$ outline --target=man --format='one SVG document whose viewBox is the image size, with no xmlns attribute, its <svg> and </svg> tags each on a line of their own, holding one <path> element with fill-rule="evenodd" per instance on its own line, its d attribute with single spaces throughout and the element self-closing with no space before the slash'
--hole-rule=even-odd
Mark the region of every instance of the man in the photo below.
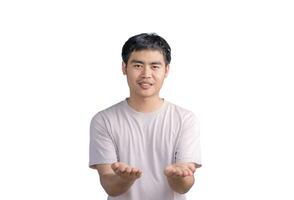
<svg viewBox="0 0 294 200">
<path fill-rule="evenodd" d="M 101 184 L 108 195 L 108 200 L 180 200 L 185 199 L 184 194 L 194 185 L 194 175 L 196 168 L 201 167 L 199 132 L 199 122 L 192 112 L 171 103 L 160 97 L 159 93 L 165 79 L 169 72 L 171 58 L 170 47 L 163 38 L 155 34 L 148 34 L 144 33 L 128 38 L 122 49 L 122 73 L 126 75 L 130 91 L 130 97 L 96 114 L 92 119 L 90 129 L 90 156 L 89 167 L 98 170 Z"/>
</svg>

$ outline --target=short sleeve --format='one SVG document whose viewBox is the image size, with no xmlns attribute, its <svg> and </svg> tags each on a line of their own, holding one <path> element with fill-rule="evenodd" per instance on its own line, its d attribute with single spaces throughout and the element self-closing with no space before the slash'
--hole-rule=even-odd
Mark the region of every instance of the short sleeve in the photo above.
<svg viewBox="0 0 294 200">
<path fill-rule="evenodd" d="M 102 117 L 100 112 L 98 114 L 93 117 L 91 121 L 90 128 L 90 135 L 89 156 L 89 167 L 95 169 L 95 165 L 98 164 L 110 164 L 116 162 L 117 162 L 117 157 L 114 143 L 109 134 L 106 127 L 105 122 Z"/>
<path fill-rule="evenodd" d="M 183 117 L 182 127 L 178 143 L 177 142 L 175 153 L 176 162 L 192 162 L 196 164 L 196 167 L 201 167 L 201 156 L 200 139 L 199 122 L 197 118 L 193 113 L 189 112 L 186 116 Z"/>
</svg>

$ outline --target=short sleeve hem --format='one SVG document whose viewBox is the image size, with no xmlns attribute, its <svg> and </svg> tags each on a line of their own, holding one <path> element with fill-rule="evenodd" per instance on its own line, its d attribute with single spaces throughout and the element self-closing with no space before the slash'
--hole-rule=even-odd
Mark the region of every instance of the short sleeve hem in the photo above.
<svg viewBox="0 0 294 200">
<path fill-rule="evenodd" d="M 184 162 L 187 163 L 195 163 L 197 169 L 198 168 L 202 167 L 202 166 L 201 162 L 190 159 L 179 159 L 181 160 L 176 160 L 176 163 Z"/>
<path fill-rule="evenodd" d="M 95 165 L 100 164 L 111 164 L 117 162 L 117 160 L 106 160 L 102 161 L 97 161 L 89 163 L 88 167 L 89 165 L 89 168 L 94 169 L 96 169 Z"/>
</svg>

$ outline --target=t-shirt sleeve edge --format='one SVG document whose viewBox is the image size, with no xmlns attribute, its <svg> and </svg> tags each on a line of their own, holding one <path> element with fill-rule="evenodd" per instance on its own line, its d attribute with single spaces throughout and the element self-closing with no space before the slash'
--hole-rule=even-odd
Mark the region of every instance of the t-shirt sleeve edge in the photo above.
<svg viewBox="0 0 294 200">
<path fill-rule="evenodd" d="M 92 169 L 97 169 L 96 166 L 96 165 L 101 164 L 112 164 L 118 161 L 114 160 L 106 160 L 104 161 L 98 161 L 92 162 L 88 164 L 88 167 Z"/>
<path fill-rule="evenodd" d="M 176 163 L 184 162 L 187 163 L 194 163 L 196 167 L 197 168 L 198 168 L 202 167 L 202 163 L 201 162 L 189 159 L 180 159 L 182 160 L 177 160 Z"/>
</svg>

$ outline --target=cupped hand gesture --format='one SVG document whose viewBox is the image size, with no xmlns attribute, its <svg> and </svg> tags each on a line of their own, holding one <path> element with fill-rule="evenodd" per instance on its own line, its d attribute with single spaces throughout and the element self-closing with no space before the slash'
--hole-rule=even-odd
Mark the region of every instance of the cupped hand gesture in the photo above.
<svg viewBox="0 0 294 200">
<path fill-rule="evenodd" d="M 142 175 L 142 171 L 139 169 L 135 167 L 130 166 L 125 163 L 121 162 L 116 162 L 111 165 L 112 170 L 119 176 L 123 179 L 127 181 L 130 181 L 138 179 Z"/>
<path fill-rule="evenodd" d="M 194 163 L 176 163 L 174 164 L 169 165 L 165 168 L 164 172 L 167 177 L 182 177 L 193 176 L 194 172 L 196 171 L 196 167 Z"/>
</svg>

